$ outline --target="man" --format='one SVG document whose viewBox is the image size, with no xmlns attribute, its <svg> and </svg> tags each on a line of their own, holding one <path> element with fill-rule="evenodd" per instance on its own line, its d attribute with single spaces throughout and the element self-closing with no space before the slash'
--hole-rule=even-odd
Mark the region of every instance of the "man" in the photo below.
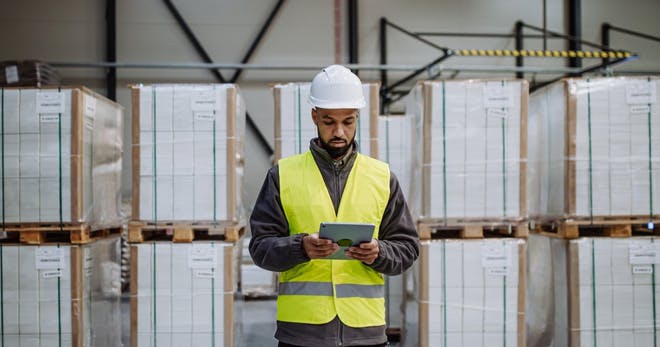
<svg viewBox="0 0 660 347">
<path fill-rule="evenodd" d="M 250 221 L 252 235 L 249 250 L 255 264 L 267 270 L 281 272 L 277 305 L 277 331 L 275 335 L 281 347 L 299 346 L 312 347 L 335 346 L 384 346 L 387 342 L 385 331 L 384 283 L 383 275 L 399 275 L 411 266 L 419 255 L 419 241 L 409 210 L 397 180 L 386 164 L 358 153 L 355 138 L 359 109 L 366 106 L 359 77 L 343 66 L 333 65 L 322 70 L 312 81 L 309 100 L 313 107 L 311 115 L 318 131 L 318 137 L 311 140 L 308 152 L 280 160 L 268 173 L 253 210 Z M 376 225 L 372 241 L 348 248 L 345 255 L 352 260 L 335 260 L 323 259 L 338 250 L 339 246 L 330 240 L 319 238 L 318 231 L 321 222 L 346 222 L 369 223 Z"/>
</svg>

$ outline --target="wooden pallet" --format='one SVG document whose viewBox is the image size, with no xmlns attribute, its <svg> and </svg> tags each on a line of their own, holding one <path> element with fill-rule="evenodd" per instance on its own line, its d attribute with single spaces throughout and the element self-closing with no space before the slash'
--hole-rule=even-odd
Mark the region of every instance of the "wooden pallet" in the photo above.
<svg viewBox="0 0 660 347">
<path fill-rule="evenodd" d="M 244 226 L 232 223 L 222 223 L 215 225 L 211 223 L 185 223 L 173 222 L 153 223 L 138 221 L 131 221 L 128 226 L 128 242 L 133 243 L 139 243 L 154 240 L 167 240 L 180 243 L 188 243 L 197 240 L 220 240 L 230 242 L 236 242 L 244 233 Z"/>
<path fill-rule="evenodd" d="M 593 219 L 587 218 L 571 219 L 555 221 L 546 221 L 535 223 L 531 223 L 530 231 L 537 234 L 554 237 L 568 239 L 573 239 L 581 237 L 599 236 L 606 237 L 618 237 L 647 236 L 660 235 L 660 220 L 653 220 L 654 227 L 649 228 L 649 218 L 644 219 L 638 218 L 619 218 L 613 217 L 607 218 L 600 217 Z"/>
<path fill-rule="evenodd" d="M 424 240 L 448 238 L 468 239 L 492 237 L 503 237 L 526 238 L 529 232 L 528 223 L 520 220 L 510 221 L 480 220 L 467 220 L 454 220 L 450 221 L 434 220 L 419 221 L 417 229 L 420 239 Z"/>
<path fill-rule="evenodd" d="M 91 226 L 86 224 L 75 224 L 65 223 L 61 226 L 56 223 L 22 223 L 20 224 L 8 224 L 0 228 L 0 242 L 5 243 L 13 243 L 34 244 L 57 243 L 86 244 L 98 239 L 121 233 L 121 227 L 96 230 L 92 230 Z"/>
</svg>

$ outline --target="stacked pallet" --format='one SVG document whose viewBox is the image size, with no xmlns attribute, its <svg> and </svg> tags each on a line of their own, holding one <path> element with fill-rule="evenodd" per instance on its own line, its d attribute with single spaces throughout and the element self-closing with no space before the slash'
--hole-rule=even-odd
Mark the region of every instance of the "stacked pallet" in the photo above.
<svg viewBox="0 0 660 347">
<path fill-rule="evenodd" d="M 530 217 L 534 225 L 530 239 L 530 266 L 543 271 L 530 273 L 530 302 L 554 303 L 554 307 L 542 304 L 529 307 L 529 337 L 532 344 L 538 341 L 553 341 L 554 345 L 572 346 L 591 345 L 651 345 L 656 341 L 657 315 L 654 308 L 656 290 L 655 267 L 660 261 L 656 254 L 654 225 L 658 220 L 653 201 L 660 197 L 657 186 L 659 141 L 660 123 L 656 122 L 658 98 L 657 91 L 660 79 L 645 77 L 566 79 L 539 90 L 531 96 L 530 111 L 530 152 Z"/>
<path fill-rule="evenodd" d="M 392 172 L 396 175 L 404 195 L 408 200 L 412 165 L 411 161 L 412 153 L 411 143 L 412 129 L 411 117 L 407 115 L 381 115 L 378 120 L 378 155 L 378 159 L 388 163 Z M 386 319 L 388 327 L 387 333 L 390 342 L 400 340 L 404 324 L 403 315 L 405 288 L 404 281 L 406 276 L 399 275 L 395 276 L 386 276 Z"/>
<path fill-rule="evenodd" d="M 279 159 L 308 151 L 310 140 L 318 136 L 317 130 L 311 118 L 312 105 L 308 101 L 311 83 L 287 83 L 273 86 L 275 112 L 274 116 L 275 120 L 274 127 L 275 135 L 274 158 L 275 162 Z M 378 158 L 378 142 L 379 92 L 379 84 L 373 83 L 363 83 L 363 92 L 367 105 L 359 111 L 358 124 L 355 139 L 359 146 L 359 151 L 363 154 Z"/>
<path fill-rule="evenodd" d="M 1 116 L 2 188 L 0 195 L 2 206 L 0 213 L 3 235 L 6 240 L 35 244 L 60 241 L 75 243 L 85 243 L 96 237 L 101 237 L 118 232 L 122 222 L 120 207 L 123 107 L 85 88 L 79 87 L 49 88 L 9 88 L 1 90 L 0 104 Z"/>
<path fill-rule="evenodd" d="M 133 86 L 133 109 L 132 130 L 133 178 L 132 219 L 129 225 L 129 242 L 140 242 L 150 239 L 167 238 L 177 242 L 189 242 L 195 239 L 217 239 L 222 235 L 226 241 L 236 241 L 245 224 L 245 212 L 242 204 L 243 158 L 243 142 L 245 130 L 245 106 L 236 86 L 228 84 L 191 85 L 181 84 L 145 85 Z"/>
<path fill-rule="evenodd" d="M 494 343 L 507 346 L 525 346 L 525 302 L 527 214 L 526 208 L 527 120 L 527 82 L 518 80 L 421 81 L 406 98 L 406 112 L 412 116 L 412 175 L 409 198 L 412 214 L 417 219 L 421 245 L 420 261 L 405 276 L 413 276 L 416 287 L 411 298 L 406 300 L 405 330 L 405 344 L 424 346 L 485 346 Z"/>
<path fill-rule="evenodd" d="M 530 145 L 530 215 L 536 222 L 538 232 L 568 238 L 592 234 L 610 236 L 628 236 L 637 231 L 649 231 L 658 220 L 653 202 L 660 200 L 660 189 L 656 183 L 660 178 L 660 161 L 656 154 L 660 152 L 660 122 L 656 121 L 660 99 L 656 91 L 660 82 L 658 78 L 620 78 L 567 79 L 537 91 L 531 96 L 530 137 L 535 139 Z"/>
<path fill-rule="evenodd" d="M 406 301 L 405 331 L 404 346 L 487 346 L 491 345 L 506 346 L 526 346 L 525 311 L 526 253 L 526 243 L 524 239 L 504 238 L 471 240 L 448 239 L 422 242 L 419 260 L 410 272 L 413 276 L 414 290 L 411 299 Z"/>
<path fill-rule="evenodd" d="M 243 143 L 245 127 L 245 108 L 237 87 L 230 84 L 193 85 L 189 84 L 133 86 L 133 186 L 132 219 L 128 226 L 128 240 L 130 244 L 131 346 L 233 346 L 240 336 L 241 325 L 234 319 L 241 303 L 233 299 L 238 289 L 240 242 L 245 227 L 245 215 L 241 197 L 243 164 Z"/>
<path fill-rule="evenodd" d="M 120 299 L 121 294 L 120 275 L 119 237 L 116 236 L 95 240 L 86 244 L 52 243 L 32 245 L 0 244 L 0 298 L 3 309 L 0 316 L 2 329 L 0 336 L 6 346 L 38 346 L 48 345 L 71 346 L 117 346 L 121 344 L 121 332 Z"/>
<path fill-rule="evenodd" d="M 525 81 L 517 80 L 455 80 L 438 82 L 421 82 L 407 98 L 407 112 L 413 114 L 415 127 L 412 146 L 417 157 L 413 159 L 413 198 L 409 201 L 413 215 L 419 217 L 420 237 L 430 239 L 432 233 L 444 233 L 458 232 L 463 238 L 480 237 L 489 232 L 502 233 L 523 237 L 527 234 L 526 216 L 527 116 L 528 85 Z"/>
<path fill-rule="evenodd" d="M 235 301 L 234 297 L 237 290 L 237 255 L 235 243 L 220 241 L 196 241 L 191 243 L 149 242 L 131 245 L 130 274 L 130 316 L 131 322 L 130 347 L 155 346 L 233 346 L 241 339 L 241 321 L 236 318 L 241 316 L 240 301 Z"/>
<path fill-rule="evenodd" d="M 0 87 L 9 87 L 34 87 L 55 86 L 60 85 L 61 78 L 55 69 L 50 65 L 41 61 L 29 60 L 17 61 L 15 60 L 11 61 L 4 61 L 0 62 Z"/>
</svg>

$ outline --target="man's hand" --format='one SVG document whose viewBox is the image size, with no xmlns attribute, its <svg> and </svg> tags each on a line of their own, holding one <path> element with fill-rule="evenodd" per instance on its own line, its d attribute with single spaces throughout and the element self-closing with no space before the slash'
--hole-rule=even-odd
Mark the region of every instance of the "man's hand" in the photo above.
<svg viewBox="0 0 660 347">
<path fill-rule="evenodd" d="M 314 259 L 323 258 L 328 256 L 332 254 L 338 250 L 339 246 L 331 240 L 327 239 L 320 239 L 318 233 L 314 233 L 303 237 L 302 241 L 303 247 L 307 255 L 310 259 Z"/>
<path fill-rule="evenodd" d="M 368 243 L 362 243 L 358 246 L 349 247 L 346 251 L 346 255 L 350 258 L 361 261 L 369 265 L 373 263 L 378 256 L 379 252 L 379 245 L 377 239 L 373 239 Z"/>
</svg>

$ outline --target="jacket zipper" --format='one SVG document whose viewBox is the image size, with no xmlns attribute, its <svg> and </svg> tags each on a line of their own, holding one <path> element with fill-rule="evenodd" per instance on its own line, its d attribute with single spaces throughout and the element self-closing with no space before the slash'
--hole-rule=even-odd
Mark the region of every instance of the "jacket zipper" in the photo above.
<svg viewBox="0 0 660 347">
<path fill-rule="evenodd" d="M 338 329 L 338 345 L 336 346 L 343 346 L 343 336 L 342 338 L 343 332 L 343 324 L 339 318 L 338 319 L 338 324 L 339 322 Z"/>
<path fill-rule="evenodd" d="M 336 207 L 335 210 L 336 215 L 338 213 L 339 203 L 339 197 L 341 192 L 339 192 L 339 187 L 340 175 L 341 171 L 339 166 L 341 162 L 337 161 L 336 160 L 333 164 L 334 177 L 333 184 L 333 195 L 334 199 L 333 203 L 334 203 Z"/>
</svg>

